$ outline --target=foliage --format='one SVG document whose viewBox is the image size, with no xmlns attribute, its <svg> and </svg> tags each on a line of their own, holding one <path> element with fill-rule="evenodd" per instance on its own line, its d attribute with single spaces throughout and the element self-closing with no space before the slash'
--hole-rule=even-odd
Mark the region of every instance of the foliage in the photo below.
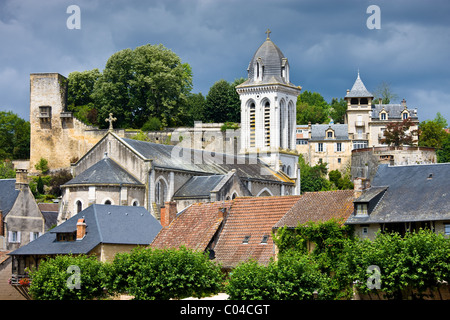
<svg viewBox="0 0 450 320">
<path fill-rule="evenodd" d="M 222 79 L 214 83 L 212 87 L 210 88 L 206 98 L 204 110 L 204 120 L 207 122 L 240 122 L 240 107 L 241 105 L 239 96 L 235 89 L 237 85 L 243 82 L 244 78 L 236 79 L 232 84 Z"/>
<path fill-rule="evenodd" d="M 298 95 L 296 109 L 297 107 L 297 124 L 308 124 L 309 121 L 313 124 L 319 123 L 320 124 L 328 122 L 328 115 L 330 110 L 330 106 L 328 104 L 320 94 L 316 92 L 305 91 Z"/>
<path fill-rule="evenodd" d="M 37 192 L 40 194 L 44 194 L 45 190 L 44 192 L 44 184 L 41 176 L 39 176 L 37 182 Z"/>
<path fill-rule="evenodd" d="M 333 119 L 334 123 L 341 123 L 341 124 L 345 122 L 345 117 L 347 109 L 347 103 L 345 99 L 341 98 L 339 100 L 336 98 L 332 98 L 332 100 L 330 106 L 330 117 Z"/>
<path fill-rule="evenodd" d="M 105 275 L 102 263 L 98 261 L 96 257 L 81 255 L 77 256 L 69 255 L 60 255 L 53 258 L 49 258 L 41 262 L 38 269 L 31 270 L 30 275 L 31 280 L 30 293 L 34 300 L 83 300 L 103 297 L 105 294 L 103 290 Z M 69 277 L 74 277 L 74 273 L 68 272 L 69 266 L 75 266 L 79 268 L 79 272 L 80 279 L 79 288 L 68 285 L 73 283 Z"/>
<path fill-rule="evenodd" d="M 231 273 L 229 281 L 226 287 L 226 291 L 231 300 L 313 300 L 315 291 L 318 299 L 329 299 L 333 297 L 332 293 L 327 285 L 328 277 L 320 271 L 318 265 L 306 254 L 293 251 L 288 251 L 281 255 L 277 261 L 272 260 L 267 266 L 260 265 L 256 261 L 252 260 L 247 261 L 240 264 Z"/>
<path fill-rule="evenodd" d="M 182 247 L 174 249 L 136 248 L 130 253 L 122 253 L 117 255 L 108 269 L 109 289 L 113 292 L 126 292 L 138 300 L 153 300 L 180 299 L 188 297 L 202 297 L 218 293 L 222 288 L 223 276 L 219 266 L 210 260 L 207 254 Z"/>
<path fill-rule="evenodd" d="M 230 130 L 235 130 L 239 129 L 240 125 L 239 123 L 227 122 L 225 122 L 221 127 L 221 131 L 224 132 L 227 130 L 232 129 Z"/>
<path fill-rule="evenodd" d="M 95 69 L 81 72 L 76 71 L 69 74 L 67 79 L 68 83 L 68 87 L 67 102 L 69 111 L 77 111 L 79 107 L 88 105 L 93 103 L 92 95 L 94 88 L 95 83 L 98 81 L 101 75 L 100 71 L 96 67 Z"/>
<path fill-rule="evenodd" d="M 41 172 L 41 174 L 44 174 L 48 172 L 49 171 L 48 160 L 47 160 L 44 158 L 40 158 L 40 159 L 35 165 L 35 169 Z"/>
<path fill-rule="evenodd" d="M 15 178 L 16 176 L 16 174 L 13 163 L 9 161 L 0 161 L 0 179 L 8 179 Z"/>
<path fill-rule="evenodd" d="M 189 65 L 181 62 L 180 58 L 170 50 L 161 45 L 144 45 L 133 49 L 124 49 L 113 54 L 108 60 L 102 74 L 95 83 L 92 95 L 95 105 L 101 106 L 98 111 L 99 126 L 106 127 L 105 120 L 111 112 L 117 119 L 115 126 L 125 128 L 141 128 L 150 117 L 158 117 L 164 127 L 176 122 L 181 107 L 186 104 L 186 96 L 192 88 L 192 73 Z"/>
<path fill-rule="evenodd" d="M 329 172 L 329 174 L 328 174 L 330 182 L 332 182 L 337 189 L 342 190 L 352 189 L 355 187 L 354 186 L 350 179 L 349 175 L 344 175 L 344 177 L 340 171 L 336 169 Z"/>
<path fill-rule="evenodd" d="M 441 163 L 450 162 L 450 133 L 447 133 L 447 135 L 445 139 L 443 141 L 441 145 L 441 147 L 436 153 L 438 162 Z"/>
<path fill-rule="evenodd" d="M 202 122 L 206 122 L 205 114 L 205 110 L 206 98 L 200 93 L 188 93 L 187 98 L 186 105 L 182 107 L 179 118 L 182 124 L 184 125 L 193 127 L 195 122 L 198 121 Z"/>
<path fill-rule="evenodd" d="M 439 112 L 434 120 L 425 120 L 419 124 L 419 146 L 425 146 L 440 149 L 442 145 L 448 134 L 444 130 L 447 124 L 445 119 L 444 119 Z"/>
<path fill-rule="evenodd" d="M 436 234 L 429 230 L 420 230 L 416 232 L 406 233 L 403 238 L 397 233 L 378 233 L 374 241 L 357 239 L 352 242 L 347 242 L 340 261 L 337 276 L 350 282 L 355 281 L 357 289 L 364 294 L 369 292 L 385 296 L 390 299 L 415 299 L 423 297 L 427 289 L 433 289 L 437 287 L 440 281 L 450 281 L 450 263 L 448 259 L 450 251 L 450 241 L 441 234 Z M 368 276 L 367 270 L 369 266 L 378 266 L 380 270 L 380 289 L 370 289 L 367 284 Z"/>
<path fill-rule="evenodd" d="M 320 163 L 312 167 L 306 163 L 302 155 L 299 156 L 299 161 L 301 180 L 301 193 L 305 192 L 322 191 L 330 190 L 331 186 L 330 181 L 326 177 L 327 171 L 327 167 L 326 163 Z"/>
<path fill-rule="evenodd" d="M 51 178 L 48 184 L 50 188 L 49 193 L 50 194 L 56 197 L 58 197 L 62 195 L 61 185 L 62 185 L 71 180 L 73 177 L 69 170 L 65 169 L 63 169 L 51 175 Z"/>
<path fill-rule="evenodd" d="M 30 123 L 22 119 L 12 112 L 0 111 L 0 160 L 11 159 L 29 159 L 30 147 Z"/>
<path fill-rule="evenodd" d="M 161 130 L 162 126 L 162 124 L 160 120 L 156 117 L 150 117 L 141 128 L 142 131 L 157 131 Z"/>
<path fill-rule="evenodd" d="M 382 144 L 392 145 L 397 147 L 404 145 L 413 145 L 413 135 L 412 137 L 413 132 L 407 133 L 413 124 L 410 118 L 406 118 L 401 122 L 391 122 L 386 125 L 386 129 L 384 132 L 384 138 L 380 140 Z"/>
</svg>

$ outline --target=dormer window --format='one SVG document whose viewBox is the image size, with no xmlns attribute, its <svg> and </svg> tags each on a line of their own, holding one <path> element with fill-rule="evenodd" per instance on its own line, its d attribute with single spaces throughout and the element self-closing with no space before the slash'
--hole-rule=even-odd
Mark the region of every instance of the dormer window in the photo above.
<svg viewBox="0 0 450 320">
<path fill-rule="evenodd" d="M 380 120 L 387 120 L 387 113 L 385 112 L 381 112 L 380 115 Z"/>
<path fill-rule="evenodd" d="M 242 243 L 244 244 L 248 244 L 249 243 L 250 235 L 246 235 L 248 236 L 245 236 Z"/>
<path fill-rule="evenodd" d="M 261 244 L 267 244 L 269 236 L 267 235 L 263 235 L 261 242 Z"/>
<path fill-rule="evenodd" d="M 255 80 L 260 81 L 262 81 L 264 72 L 264 66 L 261 58 L 258 58 L 255 65 L 255 69 L 256 69 L 254 73 L 256 77 Z"/>
<path fill-rule="evenodd" d="M 360 203 L 356 204 L 356 215 L 359 216 L 367 216 L 368 214 L 368 207 L 367 203 Z"/>
<path fill-rule="evenodd" d="M 72 232 L 68 233 L 64 232 L 66 233 L 57 233 L 57 240 L 58 242 L 75 241 L 76 237 L 76 232 Z"/>
<path fill-rule="evenodd" d="M 405 120 L 409 117 L 409 112 L 405 111 L 402 113 L 402 119 Z"/>
</svg>

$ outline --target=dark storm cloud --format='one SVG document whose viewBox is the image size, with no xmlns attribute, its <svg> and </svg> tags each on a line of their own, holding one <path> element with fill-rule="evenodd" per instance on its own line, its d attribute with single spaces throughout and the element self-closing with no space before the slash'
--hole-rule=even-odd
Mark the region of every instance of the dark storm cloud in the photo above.
<svg viewBox="0 0 450 320">
<path fill-rule="evenodd" d="M 58 72 L 66 76 L 71 72 L 98 68 L 102 70 L 107 60 L 115 51 L 147 44 L 162 44 L 173 51 L 192 67 L 194 79 L 194 91 L 205 94 L 214 82 L 224 78 L 229 81 L 246 76 L 246 69 L 253 54 L 265 39 L 266 28 L 272 29 L 271 37 L 288 58 L 291 66 L 291 80 L 304 89 L 321 93 L 329 102 L 332 97 L 343 97 L 355 80 L 358 68 L 368 89 L 373 91 L 381 81 L 388 82 L 400 99 L 405 98 L 410 106 L 419 108 L 420 120 L 433 118 L 438 110 L 450 121 L 448 86 L 449 82 L 450 29 L 448 19 L 450 4 L 446 1 L 313 1 L 285 0 L 278 1 L 260 0 L 247 1 L 229 0 L 110 1 L 64 0 L 42 1 L 8 0 L 0 3 L 0 110 L 13 110 L 28 119 L 29 97 L 29 74 L 36 72 Z M 77 4 L 81 10 L 81 30 L 70 30 L 66 28 L 67 6 Z M 369 16 L 365 11 L 373 3 L 381 8 L 381 30 L 369 30 L 365 24 Z"/>
</svg>

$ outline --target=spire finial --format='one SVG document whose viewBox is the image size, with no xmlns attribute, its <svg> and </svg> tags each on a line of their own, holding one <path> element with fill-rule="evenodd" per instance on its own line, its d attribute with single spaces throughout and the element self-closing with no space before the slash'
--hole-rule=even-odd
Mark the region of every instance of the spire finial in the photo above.
<svg viewBox="0 0 450 320">
<path fill-rule="evenodd" d="M 358 71 L 357 76 L 357 78 L 360 78 L 360 71 L 358 67 L 357 73 Z"/>
<path fill-rule="evenodd" d="M 270 36 L 271 30 L 269 29 L 268 28 L 266 32 L 264 32 L 268 35 L 267 36 L 266 40 L 270 40 Z"/>
</svg>

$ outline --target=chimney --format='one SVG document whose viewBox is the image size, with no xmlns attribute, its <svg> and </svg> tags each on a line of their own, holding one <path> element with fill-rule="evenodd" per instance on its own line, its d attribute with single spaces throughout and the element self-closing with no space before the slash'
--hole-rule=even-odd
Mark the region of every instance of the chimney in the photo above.
<svg viewBox="0 0 450 320">
<path fill-rule="evenodd" d="M 170 202 L 165 202 L 165 204 L 161 209 L 161 215 L 160 222 L 163 228 L 169 226 L 172 221 L 176 218 L 177 210 L 177 206 L 175 201 L 168 201 Z"/>
<path fill-rule="evenodd" d="M 368 179 L 362 178 L 355 178 L 353 184 L 354 182 L 354 197 L 355 199 L 360 197 L 362 195 L 363 191 L 369 188 L 370 188 L 370 182 Z"/>
<path fill-rule="evenodd" d="M 18 190 L 22 189 L 23 186 L 28 185 L 28 176 L 27 169 L 16 169 L 16 178 L 15 189 Z"/>
<path fill-rule="evenodd" d="M 227 214 L 227 208 L 223 207 L 219 207 L 218 212 L 218 218 L 220 218 L 225 219 L 225 218 Z"/>
<path fill-rule="evenodd" d="M 80 218 L 79 220 L 78 218 L 77 225 L 76 240 L 80 240 L 83 239 L 86 233 L 86 225 L 85 220 L 84 218 Z"/>
<path fill-rule="evenodd" d="M 401 102 L 401 104 L 406 110 L 406 101 L 404 98 Z"/>
</svg>

